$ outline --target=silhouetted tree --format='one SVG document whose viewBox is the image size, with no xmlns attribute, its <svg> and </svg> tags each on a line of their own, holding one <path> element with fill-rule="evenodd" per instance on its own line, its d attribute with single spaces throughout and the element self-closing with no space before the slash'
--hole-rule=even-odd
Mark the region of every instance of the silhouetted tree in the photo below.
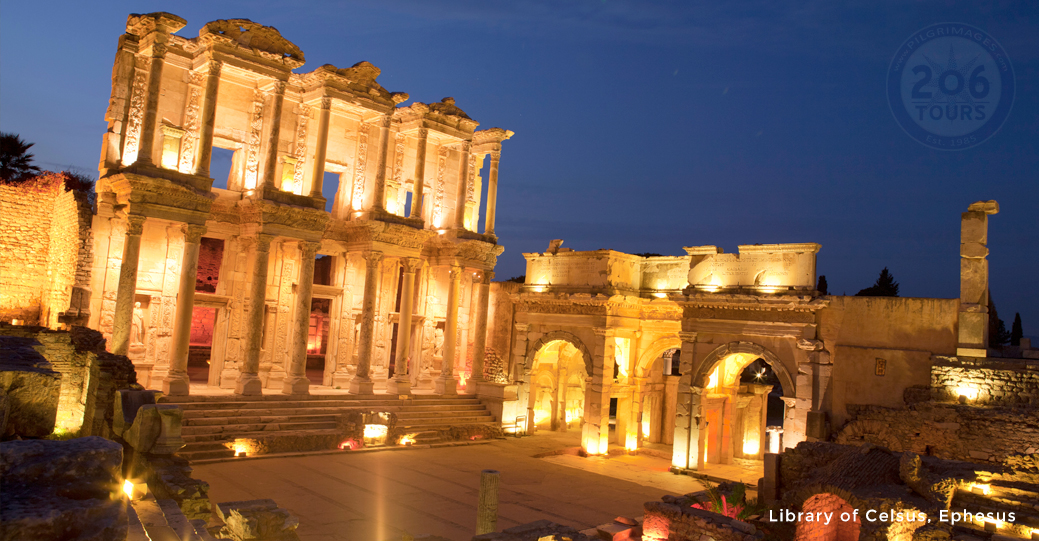
<svg viewBox="0 0 1039 541">
<path fill-rule="evenodd" d="M 871 287 L 860 290 L 855 296 L 885 296 L 898 297 L 899 289 L 899 284 L 893 278 L 893 276 L 886 266 L 881 272 L 875 284 Z"/>
<path fill-rule="evenodd" d="M 64 184 L 66 191 L 71 191 L 88 194 L 92 193 L 95 181 L 89 177 L 83 174 L 71 171 L 64 171 L 61 173 L 64 177 Z"/>
<path fill-rule="evenodd" d="M 1011 334 L 1006 328 L 1005 322 L 999 318 L 996 307 L 990 295 L 988 304 L 989 328 L 989 347 L 996 347 L 1006 345 L 1010 342 Z"/>
<path fill-rule="evenodd" d="M 1023 335 L 1023 331 L 1020 313 L 1015 313 L 1015 317 L 1012 324 L 1010 336 L 1010 344 L 1013 346 L 1020 346 L 1020 342 Z"/>
<path fill-rule="evenodd" d="M 647 252 L 643 253 L 640 253 L 632 254 L 641 257 L 660 257 L 664 254 L 655 253 L 651 252 Z"/>
<path fill-rule="evenodd" d="M 32 147 L 34 143 L 27 143 L 15 134 L 0 132 L 0 180 L 7 182 L 23 182 L 33 178 L 41 172 L 39 168 L 32 164 L 33 154 L 28 153 L 28 149 Z"/>
<path fill-rule="evenodd" d="M 820 275 L 818 279 L 817 290 L 821 295 L 828 295 L 828 284 L 825 275 Z"/>
<path fill-rule="evenodd" d="M 506 282 L 523 283 L 525 283 L 525 275 L 521 275 L 519 276 L 513 277 L 506 280 Z"/>
</svg>

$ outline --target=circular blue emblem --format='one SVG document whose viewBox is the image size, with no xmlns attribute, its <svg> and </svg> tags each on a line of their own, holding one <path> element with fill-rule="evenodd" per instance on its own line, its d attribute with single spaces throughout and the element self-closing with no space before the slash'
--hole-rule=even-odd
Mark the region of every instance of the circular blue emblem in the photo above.
<svg viewBox="0 0 1039 541">
<path fill-rule="evenodd" d="M 984 31 L 964 23 L 939 23 L 918 31 L 903 43 L 893 58 L 887 77 L 888 102 L 894 117 L 905 132 L 924 145 L 940 150 L 963 150 L 980 144 L 996 133 L 1009 115 L 1014 100 L 1015 80 L 1012 66 L 1004 49 Z"/>
</svg>

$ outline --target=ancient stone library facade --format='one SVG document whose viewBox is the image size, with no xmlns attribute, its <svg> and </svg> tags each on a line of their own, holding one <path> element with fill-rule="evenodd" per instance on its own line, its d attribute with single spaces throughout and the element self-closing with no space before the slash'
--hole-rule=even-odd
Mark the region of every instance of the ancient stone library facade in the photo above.
<svg viewBox="0 0 1039 541">
<path fill-rule="evenodd" d="M 168 13 L 130 16 L 117 50 L 98 183 L 98 209 L 93 223 L 94 255 L 86 324 L 105 333 L 113 352 L 130 356 L 142 384 L 174 395 L 187 393 L 191 378 L 253 396 L 264 389 L 305 394 L 311 382 L 372 394 L 374 388 L 405 395 L 412 386 L 455 393 L 457 364 L 482 357 L 488 286 L 497 257 L 502 251 L 494 233 L 495 196 L 501 143 L 513 133 L 499 128 L 483 130 L 447 97 L 440 103 L 399 106 L 409 95 L 386 91 L 376 80 L 381 70 L 364 61 L 344 70 L 328 64 L 303 74 L 304 53 L 273 29 L 245 20 L 210 21 L 190 40 L 174 34 L 186 21 Z M 216 148 L 234 152 L 226 189 L 216 187 L 209 168 Z M 325 201 L 323 183 L 338 182 L 332 202 Z M 482 190 L 487 189 L 486 217 L 480 213 Z"/>
<path fill-rule="evenodd" d="M 612 444 L 632 449 L 651 444 L 670 445 L 676 471 L 763 457 L 807 440 L 863 441 L 944 458 L 997 462 L 1014 453 L 1036 453 L 1039 362 L 988 358 L 987 227 L 996 202 L 974 202 L 962 216 L 960 298 L 946 299 L 829 296 L 816 291 L 816 244 L 744 245 L 733 255 L 712 246 L 687 246 L 685 256 L 640 257 L 607 250 L 578 253 L 553 240 L 545 253 L 528 253 L 526 283 L 490 282 L 500 253 L 494 228 L 500 151 L 513 132 L 497 128 L 482 130 L 452 100 L 402 105 L 409 97 L 378 85 L 379 69 L 364 61 L 344 70 L 328 64 L 302 74 L 303 53 L 274 29 L 245 20 L 210 21 L 191 39 L 175 35 L 187 23 L 172 14 L 131 15 L 117 47 L 94 212 L 47 181 L 23 188 L 3 187 L 0 319 L 48 326 L 83 325 L 102 332 L 110 352 L 130 357 L 141 384 L 175 397 L 191 393 L 190 383 L 233 390 L 241 401 L 260 394 L 302 395 L 317 385 L 359 394 L 478 394 L 504 431 L 579 430 L 587 453 L 604 454 Z M 228 178 L 215 179 L 211 166 L 217 151 L 232 156 Z M 745 370 L 752 365 L 770 378 L 747 380 Z M 1025 346 L 1018 355 L 1039 357 Z"/>
</svg>

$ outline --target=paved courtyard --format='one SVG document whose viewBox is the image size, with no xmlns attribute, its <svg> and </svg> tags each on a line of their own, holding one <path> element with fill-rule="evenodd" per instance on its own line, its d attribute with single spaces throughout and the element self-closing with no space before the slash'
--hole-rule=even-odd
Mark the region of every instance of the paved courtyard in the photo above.
<svg viewBox="0 0 1039 541">
<path fill-rule="evenodd" d="M 359 540 L 370 541 L 399 540 L 405 532 L 413 536 L 432 534 L 459 541 L 465 541 L 474 534 L 480 473 L 484 468 L 501 471 L 498 529 L 545 518 L 581 529 L 604 523 L 619 515 L 641 517 L 643 502 L 658 500 L 665 494 L 684 494 L 702 489 L 697 479 L 667 473 L 667 460 L 649 456 L 586 459 L 569 455 L 543 455 L 577 445 L 579 433 L 550 433 L 526 438 L 498 440 L 483 445 L 361 453 L 347 453 L 225 462 L 195 466 L 194 476 L 211 484 L 210 498 L 215 502 L 270 498 L 300 518 L 299 535 L 305 541 Z"/>
</svg>

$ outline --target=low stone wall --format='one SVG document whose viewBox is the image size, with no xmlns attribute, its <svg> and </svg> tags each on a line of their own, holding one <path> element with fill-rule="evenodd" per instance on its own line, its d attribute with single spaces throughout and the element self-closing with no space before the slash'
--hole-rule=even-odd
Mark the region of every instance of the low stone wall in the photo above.
<svg viewBox="0 0 1039 541">
<path fill-rule="evenodd" d="M 764 533 L 751 524 L 715 513 L 691 507 L 664 502 L 647 502 L 644 507 L 643 539 L 647 541 L 699 541 L 703 539 L 712 539 L 718 541 L 751 541 L 764 539 Z"/>
<path fill-rule="evenodd" d="M 873 406 L 850 406 L 849 411 L 854 419 L 841 429 L 836 438 L 837 443 L 852 444 L 871 443 L 898 452 L 908 451 L 946 459 L 980 462 L 1000 463 L 1010 455 L 1035 453 L 1039 448 L 1039 418 L 1032 409 L 1019 408 L 977 407 L 963 405 L 923 403 L 904 408 L 885 408 Z"/>
<path fill-rule="evenodd" d="M 0 322 L 0 335 L 21 337 L 35 340 L 39 344 L 33 346 L 61 375 L 61 389 L 58 401 L 57 427 L 71 431 L 79 430 L 82 436 L 94 435 L 111 438 L 112 407 L 115 390 L 130 388 L 136 384 L 136 374 L 131 363 L 126 357 L 113 355 L 105 351 L 105 342 L 100 333 L 83 327 L 75 327 L 70 331 L 53 331 L 40 327 L 14 326 Z"/>
<path fill-rule="evenodd" d="M 931 375 L 932 399 L 938 402 L 957 402 L 961 400 L 965 403 L 976 405 L 1020 406 L 1039 406 L 1039 361 L 1034 361 L 988 358 L 964 358 L 935 356 L 933 360 Z"/>
</svg>

